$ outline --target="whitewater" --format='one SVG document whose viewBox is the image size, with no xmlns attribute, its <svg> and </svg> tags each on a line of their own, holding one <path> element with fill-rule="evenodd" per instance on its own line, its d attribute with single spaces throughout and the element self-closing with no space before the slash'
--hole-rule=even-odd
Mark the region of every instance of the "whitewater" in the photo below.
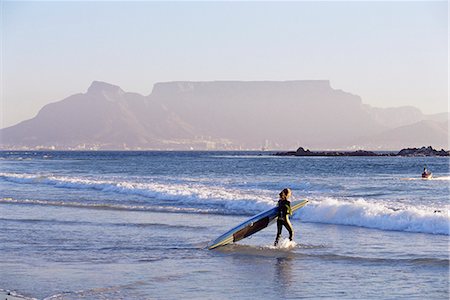
<svg viewBox="0 0 450 300">
<path fill-rule="evenodd" d="M 65 201 L 43 201 L 30 199 L 16 200 L 9 198 L 4 198 L 0 200 L 5 203 L 18 203 L 29 204 L 79 206 L 113 208 L 167 211 L 188 211 L 200 213 L 204 212 L 224 214 L 246 214 L 251 215 L 274 206 L 273 192 L 261 189 L 256 196 L 254 190 L 230 188 L 203 183 L 194 183 L 192 178 L 186 183 L 155 182 L 154 178 L 145 183 L 115 179 L 104 180 L 62 176 L 4 173 L 0 173 L 0 179 L 16 183 L 49 185 L 57 188 L 78 189 L 83 189 L 128 195 L 137 195 L 152 199 L 166 201 L 167 207 L 155 207 L 150 201 L 143 201 L 142 205 L 120 205 L 116 203 L 84 203 Z M 384 200 L 373 202 L 367 201 L 361 198 L 354 200 L 342 200 L 329 197 L 316 197 L 312 196 L 308 198 L 311 202 L 307 207 L 299 212 L 294 218 L 299 218 L 304 221 L 333 224 L 350 225 L 387 230 L 395 230 L 449 235 L 449 228 L 450 220 L 449 205 L 437 206 L 427 206 L 422 203 L 406 205 L 399 203 L 394 204 Z M 179 207 L 174 207 L 174 201 Z"/>
<path fill-rule="evenodd" d="M 326 157 L 277 157 L 268 152 L 11 152 L 0 152 L 0 249 L 4 258 L 0 266 L 11 271 L 11 276 L 0 277 L 0 288 L 35 298 L 63 297 L 76 299 L 83 297 L 119 298 L 116 293 L 125 293 L 130 299 L 165 298 L 169 295 L 216 298 L 226 289 L 231 297 L 247 298 L 254 294 L 231 278 L 236 277 L 248 283 L 253 280 L 240 270 L 243 263 L 255 272 L 269 272 L 262 281 L 261 297 L 277 299 L 279 295 L 269 288 L 273 284 L 272 271 L 296 278 L 287 287 L 296 296 L 352 298 L 355 293 L 367 299 L 378 296 L 420 298 L 426 295 L 435 298 L 448 297 L 448 250 L 450 215 L 449 186 L 450 182 L 449 159 L 440 157 Z M 210 251 L 203 249 L 211 240 L 249 217 L 276 205 L 278 194 L 286 186 L 293 190 L 293 201 L 307 199 L 310 203 L 291 217 L 297 236 L 291 246 L 278 249 L 271 246 L 277 228 L 270 227 L 253 236 L 227 248 Z M 308 288 L 308 295 L 299 276 L 303 271 L 330 283 L 319 292 Z M 349 278 L 347 269 L 355 274 L 374 273 L 373 279 L 364 279 L 359 287 Z M 432 180 L 422 180 L 420 174 L 425 164 L 434 174 Z M 212 278 L 222 282 L 202 289 L 202 282 Z M 229 264 L 220 278 L 213 271 L 223 263 Z M 109 279 L 107 275 L 120 269 L 127 270 Z M 340 279 L 325 276 L 331 272 L 342 275 Z M 422 282 L 431 275 L 435 280 L 427 285 Z M 405 282 L 397 271 L 410 274 Z M 409 289 L 415 284 L 422 287 L 414 292 Z M 156 293 L 153 281 L 161 283 Z M 197 287 L 186 294 L 186 286 Z M 178 266 L 171 272 L 166 268 L 173 265 Z M 53 283 L 45 283 L 49 276 Z M 37 275 L 32 280 L 27 274 Z"/>
</svg>

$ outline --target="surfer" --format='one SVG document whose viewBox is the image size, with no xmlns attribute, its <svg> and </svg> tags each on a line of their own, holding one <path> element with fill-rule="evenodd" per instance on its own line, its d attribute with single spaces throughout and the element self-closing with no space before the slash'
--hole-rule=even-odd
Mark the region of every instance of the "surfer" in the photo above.
<svg viewBox="0 0 450 300">
<path fill-rule="evenodd" d="M 422 175 L 422 178 L 431 178 L 432 174 L 427 168 L 425 165 Z"/>
<path fill-rule="evenodd" d="M 277 230 L 277 234 L 276 239 L 273 246 L 277 246 L 280 236 L 281 238 L 282 227 L 285 226 L 289 233 L 289 240 L 292 241 L 294 232 L 289 217 L 292 213 L 289 199 L 292 194 L 290 188 L 285 188 L 279 193 L 280 198 L 278 202 L 278 206 L 279 210 L 278 209 Z"/>
</svg>

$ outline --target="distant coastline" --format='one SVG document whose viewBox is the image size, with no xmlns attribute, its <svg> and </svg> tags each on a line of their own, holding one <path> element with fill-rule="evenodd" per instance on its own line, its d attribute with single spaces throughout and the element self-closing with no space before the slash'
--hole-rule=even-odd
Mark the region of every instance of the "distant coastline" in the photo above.
<svg viewBox="0 0 450 300">
<path fill-rule="evenodd" d="M 399 151 L 378 151 L 358 150 L 354 151 L 336 150 L 321 150 L 313 151 L 300 147 L 295 151 L 282 151 L 276 152 L 272 150 L 257 150 L 253 149 L 239 150 L 230 149 L 218 150 L 195 150 L 165 149 L 81 149 L 67 149 L 41 148 L 0 149 L 0 153 L 26 153 L 30 152 L 41 153 L 84 152 L 134 152 L 138 153 L 151 152 L 243 152 L 258 153 L 258 155 L 287 156 L 316 157 L 367 157 L 388 157 L 386 156 L 394 157 L 398 156 L 405 157 L 450 157 L 450 151 L 442 149 L 438 151 L 430 146 L 426 147 L 425 146 L 420 148 L 405 148 Z"/>
<path fill-rule="evenodd" d="M 280 152 L 275 153 L 274 155 L 279 156 L 328 156 L 332 157 L 341 156 L 395 156 L 418 157 L 425 157 L 432 156 L 430 157 L 443 156 L 450 156 L 450 152 L 443 149 L 439 150 L 434 149 L 430 146 L 426 147 L 425 146 L 420 148 L 405 148 L 396 153 L 378 153 L 371 151 L 362 150 L 352 151 L 311 151 L 308 149 L 305 150 L 303 147 L 299 147 L 296 151 Z"/>
</svg>

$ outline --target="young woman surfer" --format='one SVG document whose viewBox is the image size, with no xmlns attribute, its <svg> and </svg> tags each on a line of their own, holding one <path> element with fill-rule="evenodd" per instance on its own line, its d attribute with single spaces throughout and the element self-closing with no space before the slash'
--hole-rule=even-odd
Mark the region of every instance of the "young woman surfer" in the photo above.
<svg viewBox="0 0 450 300">
<path fill-rule="evenodd" d="M 277 230 L 277 234 L 276 239 L 273 246 L 277 246 L 280 236 L 281 238 L 282 227 L 285 226 L 289 233 L 289 240 L 292 241 L 294 232 L 292 225 L 288 217 L 293 214 L 292 213 L 291 207 L 289 199 L 292 194 L 291 189 L 285 188 L 280 192 L 279 196 L 280 198 L 278 202 L 278 209 Z"/>
</svg>

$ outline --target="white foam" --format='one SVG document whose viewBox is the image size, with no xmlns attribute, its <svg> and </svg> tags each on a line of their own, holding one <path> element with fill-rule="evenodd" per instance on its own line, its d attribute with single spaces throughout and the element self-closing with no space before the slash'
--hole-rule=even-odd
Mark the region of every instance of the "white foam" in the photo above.
<svg viewBox="0 0 450 300">
<path fill-rule="evenodd" d="M 433 177 L 429 180 L 437 180 L 446 181 L 450 181 L 450 176 L 443 176 L 441 177 Z"/>
<path fill-rule="evenodd" d="M 290 241 L 288 238 L 284 238 L 278 243 L 277 248 L 284 249 L 291 249 L 296 247 L 297 245 L 298 244 L 294 241 Z"/>
<path fill-rule="evenodd" d="M 411 232 L 439 234 L 449 235 L 450 218 L 450 214 L 448 210 L 436 210 L 408 206 L 398 209 L 394 209 L 387 207 L 385 203 L 377 203 L 369 202 L 363 199 L 352 201 L 339 200 L 330 198 L 319 201 L 313 201 L 298 212 L 302 221 L 345 225 L 349 225 L 386 230 L 391 230 Z"/>
<path fill-rule="evenodd" d="M 247 191 L 228 189 L 222 187 L 193 182 L 187 183 L 173 183 L 149 182 L 145 183 L 119 180 L 120 181 L 110 180 L 90 179 L 74 177 L 47 175 L 19 174 L 11 173 L 0 173 L 0 177 L 8 181 L 20 183 L 33 184 L 42 184 L 51 185 L 60 188 L 85 189 L 89 189 L 122 194 L 136 195 L 179 203 L 192 204 L 202 207 L 211 207 L 215 208 L 219 207 L 228 212 L 242 214 L 252 214 L 256 211 L 262 211 L 276 205 L 271 197 Z"/>
<path fill-rule="evenodd" d="M 288 249 L 292 249 L 296 247 L 297 245 L 298 244 L 294 241 L 291 241 L 287 238 L 282 238 L 277 245 L 277 246 L 272 245 L 268 245 L 267 248 L 272 249 L 281 249 L 285 250 Z"/>
<path fill-rule="evenodd" d="M 400 180 L 412 181 L 416 180 L 425 181 L 450 181 L 450 176 L 438 176 L 432 175 L 434 176 L 430 178 L 414 177 L 400 178 Z"/>
<path fill-rule="evenodd" d="M 178 182 L 158 182 L 149 180 L 145 182 L 126 181 L 122 179 L 92 179 L 62 176 L 7 173 L 0 173 L 0 179 L 19 183 L 34 184 L 44 184 L 61 188 L 84 189 L 90 189 L 107 192 L 141 196 L 166 201 L 172 207 L 192 207 L 201 211 L 207 211 L 222 212 L 228 214 L 245 214 L 252 215 L 275 206 L 273 192 L 258 190 L 257 192 L 249 190 L 233 189 L 215 185 L 211 183 L 190 181 L 182 183 Z M 400 206 L 400 202 L 394 203 L 397 207 L 391 207 L 392 203 L 367 201 L 363 199 L 351 200 L 328 198 L 310 199 L 310 203 L 294 215 L 294 219 L 299 218 L 303 221 L 321 223 L 348 225 L 387 230 L 449 235 L 450 215 L 448 207 L 429 207 L 424 203 Z"/>
</svg>

